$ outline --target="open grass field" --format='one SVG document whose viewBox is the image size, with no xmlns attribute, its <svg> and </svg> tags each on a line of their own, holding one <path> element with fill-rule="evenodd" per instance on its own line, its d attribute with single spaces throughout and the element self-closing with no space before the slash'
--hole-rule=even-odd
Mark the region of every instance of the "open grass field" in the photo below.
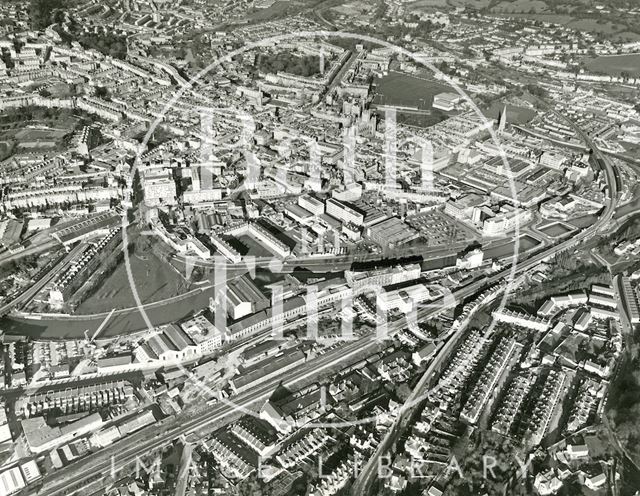
<svg viewBox="0 0 640 496">
<path fill-rule="evenodd" d="M 67 134 L 70 130 L 45 128 L 27 128 L 19 130 L 15 134 L 15 139 L 22 141 L 45 140 L 59 140 Z"/>
<path fill-rule="evenodd" d="M 606 36 L 611 41 L 619 42 L 636 41 L 640 38 L 640 33 L 633 18 L 628 18 L 621 15 L 615 10 L 605 13 L 594 13 L 591 9 L 595 5 L 589 5 L 587 10 L 568 7 L 559 12 L 556 11 L 556 6 L 547 1 L 547 7 L 543 7 L 544 2 L 536 0 L 519 0 L 514 2 L 504 1 L 493 6 L 488 10 L 493 14 L 505 17 L 539 21 L 562 25 L 575 30 Z"/>
<path fill-rule="evenodd" d="M 349 16 L 360 16 L 370 14 L 375 10 L 375 4 L 360 1 L 356 1 L 343 4 L 332 8 L 332 10 L 340 14 L 343 14 Z"/>
<path fill-rule="evenodd" d="M 514 1 L 502 1 L 490 9 L 494 12 L 542 12 L 547 9 L 547 4 L 541 0 L 516 0 Z"/>
<path fill-rule="evenodd" d="M 448 4 L 448 0 L 417 0 L 409 4 L 409 7 L 413 10 L 424 8 L 446 7 Z"/>
<path fill-rule="evenodd" d="M 262 9 L 257 9 L 248 16 L 251 22 L 261 22 L 270 20 L 284 16 L 294 7 L 298 5 L 298 2 L 280 1 L 276 1 L 269 7 Z"/>
<path fill-rule="evenodd" d="M 631 76 L 640 77 L 640 54 L 628 54 L 626 55 L 602 56 L 585 60 L 587 66 L 590 71 L 605 73 L 611 75 L 618 76 L 625 72 L 629 73 Z"/>
<path fill-rule="evenodd" d="M 10 155 L 11 150 L 4 148 L 6 143 L 12 143 L 14 148 L 43 149 L 60 147 L 81 123 L 81 119 L 67 112 L 62 112 L 58 115 L 46 114 L 46 110 L 36 109 L 27 112 L 23 115 L 12 111 L 0 117 L 0 159 Z"/>
<path fill-rule="evenodd" d="M 374 104 L 414 107 L 422 109 L 430 109 L 432 105 L 434 96 L 440 93 L 454 91 L 450 87 L 444 84 L 403 73 L 395 72 L 390 72 L 389 74 L 375 81 L 376 87 L 376 95 L 374 100 Z"/>
<path fill-rule="evenodd" d="M 135 254 L 130 255 L 131 268 L 135 287 L 142 303 L 145 304 L 158 301 L 184 293 L 189 290 L 189 283 L 170 265 L 162 261 L 154 254 L 150 252 L 141 255 Z M 114 308 L 118 309 L 132 307 L 136 305 L 124 262 L 122 262 L 94 294 L 79 305 L 76 310 L 75 314 L 85 314 L 105 312 Z"/>
</svg>

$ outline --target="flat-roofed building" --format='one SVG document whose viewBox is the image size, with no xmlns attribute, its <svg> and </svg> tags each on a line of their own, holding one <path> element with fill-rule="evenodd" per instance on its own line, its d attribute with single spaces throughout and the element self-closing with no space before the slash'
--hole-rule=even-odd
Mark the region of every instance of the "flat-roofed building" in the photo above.
<svg viewBox="0 0 640 496">
<path fill-rule="evenodd" d="M 407 313 L 423 302 L 430 298 L 430 293 L 427 287 L 423 284 L 419 284 L 408 287 L 390 291 L 383 291 L 378 293 L 377 304 L 383 311 L 387 312 L 391 310 L 398 310 L 402 312 Z"/>
<path fill-rule="evenodd" d="M 518 178 L 528 172 L 533 168 L 533 164 L 524 160 L 514 158 L 510 158 L 505 162 L 502 156 L 497 156 L 491 158 L 484 163 L 483 169 L 489 170 L 493 173 L 508 177 Z"/>
<path fill-rule="evenodd" d="M 475 212 L 479 212 L 481 206 L 487 203 L 487 197 L 476 193 L 469 193 L 454 200 L 450 200 L 445 203 L 444 212 L 457 220 L 479 222 L 479 215 L 474 215 Z"/>
<path fill-rule="evenodd" d="M 301 224 L 306 224 L 310 222 L 313 217 L 313 214 L 304 208 L 297 204 L 291 204 L 286 206 L 284 210 L 286 215 L 290 217 L 297 222 Z"/>
<path fill-rule="evenodd" d="M 354 293 L 373 287 L 380 286 L 386 286 L 414 280 L 419 278 L 421 274 L 421 268 L 420 264 L 409 264 L 409 265 L 390 267 L 377 270 L 365 271 L 345 271 L 345 278 L 349 287 L 353 288 Z"/>
<path fill-rule="evenodd" d="M 306 210 L 316 216 L 323 214 L 325 210 L 325 206 L 323 202 L 312 196 L 308 195 L 302 195 L 298 197 L 298 205 Z"/>
<path fill-rule="evenodd" d="M 434 108 L 445 111 L 451 111 L 455 109 L 456 105 L 462 101 L 462 98 L 458 93 L 445 92 L 444 93 L 440 93 L 434 96 L 432 106 Z"/>
<path fill-rule="evenodd" d="M 20 469 L 24 477 L 25 481 L 27 485 L 41 478 L 42 476 L 40 471 L 37 465 L 35 460 L 30 460 L 20 465 Z"/>
<path fill-rule="evenodd" d="M 74 422 L 65 425 L 61 427 L 50 427 L 43 417 L 37 417 L 25 419 L 21 423 L 29 449 L 34 453 L 41 453 L 52 449 L 90 432 L 98 429 L 102 426 L 103 421 L 99 413 L 94 413 Z"/>
<path fill-rule="evenodd" d="M 540 157 L 539 163 L 543 166 L 558 170 L 561 170 L 568 161 L 568 157 L 566 155 L 549 151 L 545 151 Z"/>
<path fill-rule="evenodd" d="M 23 489 L 26 485 L 24 479 L 20 470 L 18 467 L 14 467 L 1 473 L 0 474 L 0 492 L 3 496 L 13 494 Z"/>
<path fill-rule="evenodd" d="M 223 333 L 211 322 L 203 315 L 198 315 L 182 323 L 181 326 L 184 331 L 196 344 L 197 350 L 197 354 L 206 355 L 214 352 L 222 345 Z"/>
<path fill-rule="evenodd" d="M 226 334 L 226 339 L 230 341 L 238 340 L 268 328 L 271 326 L 276 326 L 291 318 L 298 317 L 307 311 L 307 307 L 305 301 L 302 297 L 297 296 L 283 301 L 282 310 L 282 314 L 273 315 L 272 308 L 270 307 L 258 312 L 252 314 L 230 324 L 227 329 Z"/>
<path fill-rule="evenodd" d="M 337 200 L 334 198 L 329 198 L 326 203 L 326 213 L 331 216 L 345 223 L 350 223 L 358 226 L 362 226 L 364 221 L 364 213 L 361 212 L 341 201 Z"/>
<path fill-rule="evenodd" d="M 514 208 L 512 209 L 504 209 L 495 216 L 485 220 L 483 224 L 483 234 L 486 236 L 496 236 L 503 235 L 514 230 L 517 227 L 521 228 L 534 217 L 533 216 L 532 211 L 518 208 Z"/>
<path fill-rule="evenodd" d="M 143 184 L 144 196 L 145 203 L 150 206 L 167 205 L 175 205 L 177 194 L 176 185 L 170 169 L 151 169 L 145 172 Z"/>
<path fill-rule="evenodd" d="M 7 442 L 12 440 L 12 436 L 11 431 L 8 424 L 6 423 L 1 425 L 0 426 L 0 444 Z"/>
</svg>

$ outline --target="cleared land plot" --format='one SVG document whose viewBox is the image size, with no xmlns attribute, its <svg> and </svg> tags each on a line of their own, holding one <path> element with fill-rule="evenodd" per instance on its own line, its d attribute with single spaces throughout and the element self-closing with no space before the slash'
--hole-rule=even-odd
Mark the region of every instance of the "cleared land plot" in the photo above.
<svg viewBox="0 0 640 496">
<path fill-rule="evenodd" d="M 553 238 L 561 237 L 566 235 L 574 231 L 575 229 L 563 223 L 557 222 L 556 223 L 548 224 L 546 226 L 538 228 L 538 230 L 549 236 Z"/>
<path fill-rule="evenodd" d="M 241 255 L 246 256 L 246 255 L 260 257 L 273 257 L 274 255 L 270 250 L 261 244 L 262 243 L 251 236 L 251 235 L 246 234 L 241 236 L 226 237 L 226 239 Z"/>
<path fill-rule="evenodd" d="M 514 255 L 515 243 L 512 241 L 507 243 L 485 249 L 484 259 L 488 259 L 510 257 Z M 520 236 L 519 243 L 519 248 L 518 252 L 521 254 L 534 248 L 541 244 L 542 242 L 528 235 Z"/>
<path fill-rule="evenodd" d="M 136 290 L 143 304 L 159 301 L 182 294 L 189 290 L 189 283 L 169 265 L 160 260 L 155 254 L 149 252 L 142 256 L 135 254 L 130 255 L 130 264 Z M 125 264 L 122 262 L 93 295 L 81 303 L 76 310 L 76 314 L 86 314 L 104 312 L 113 309 L 129 308 L 136 306 Z"/>
</svg>

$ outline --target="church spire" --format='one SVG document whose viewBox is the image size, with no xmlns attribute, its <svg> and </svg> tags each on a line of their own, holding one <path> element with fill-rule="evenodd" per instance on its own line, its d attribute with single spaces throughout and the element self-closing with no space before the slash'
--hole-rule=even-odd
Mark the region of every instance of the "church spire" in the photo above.
<svg viewBox="0 0 640 496">
<path fill-rule="evenodd" d="M 507 108 L 506 103 L 504 107 L 504 108 L 500 114 L 499 115 L 498 129 L 498 133 L 501 134 L 504 132 L 506 124 L 507 114 Z"/>
</svg>

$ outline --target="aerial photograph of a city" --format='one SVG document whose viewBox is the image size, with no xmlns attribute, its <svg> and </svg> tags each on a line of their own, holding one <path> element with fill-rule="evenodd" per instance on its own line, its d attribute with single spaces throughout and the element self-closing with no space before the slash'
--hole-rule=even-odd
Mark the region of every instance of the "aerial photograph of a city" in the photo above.
<svg viewBox="0 0 640 496">
<path fill-rule="evenodd" d="M 640 496 L 640 0 L 0 0 L 0 496 Z"/>
</svg>

